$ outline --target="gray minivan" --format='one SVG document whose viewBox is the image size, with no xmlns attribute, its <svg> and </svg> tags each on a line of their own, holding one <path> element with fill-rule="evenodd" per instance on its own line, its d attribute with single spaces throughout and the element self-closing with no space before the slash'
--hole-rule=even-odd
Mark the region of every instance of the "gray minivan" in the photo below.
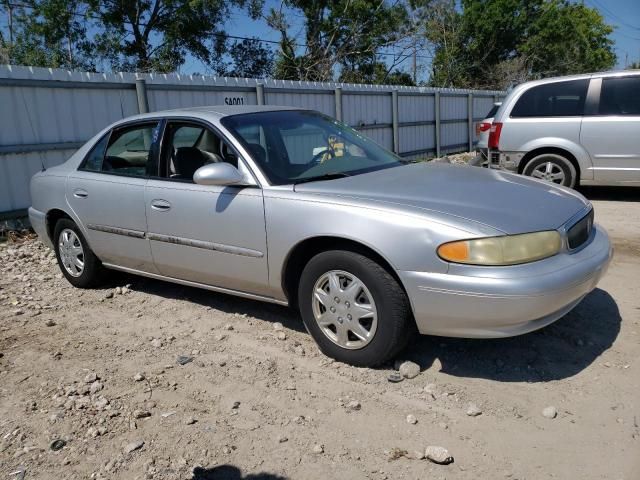
<svg viewBox="0 0 640 480">
<path fill-rule="evenodd" d="M 520 84 L 511 91 L 496 114 L 489 135 L 489 155 L 492 167 L 502 168 L 570 187 L 578 185 L 640 185 L 640 70 L 590 74 L 540 80 Z"/>
</svg>

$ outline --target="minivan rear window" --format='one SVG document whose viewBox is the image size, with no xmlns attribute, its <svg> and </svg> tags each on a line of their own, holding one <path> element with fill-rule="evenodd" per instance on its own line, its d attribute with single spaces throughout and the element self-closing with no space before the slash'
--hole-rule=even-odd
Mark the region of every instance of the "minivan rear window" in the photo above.
<svg viewBox="0 0 640 480">
<path fill-rule="evenodd" d="M 510 116 L 513 117 L 550 117 L 579 116 L 583 115 L 584 107 L 589 81 L 587 78 L 583 80 L 574 80 L 540 85 L 532 88 L 523 93 L 512 110 Z"/>
<path fill-rule="evenodd" d="M 500 105 L 494 105 L 484 118 L 491 118 L 495 117 L 495 115 L 500 107 Z"/>
<path fill-rule="evenodd" d="M 602 115 L 640 115 L 640 76 L 632 76 L 634 77 L 608 78 L 603 79 L 598 114 Z"/>
</svg>

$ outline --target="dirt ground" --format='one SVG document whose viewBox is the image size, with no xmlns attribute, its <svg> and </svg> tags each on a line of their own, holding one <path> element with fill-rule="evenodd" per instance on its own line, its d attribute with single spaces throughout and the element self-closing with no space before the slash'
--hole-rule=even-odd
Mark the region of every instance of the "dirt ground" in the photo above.
<svg viewBox="0 0 640 480">
<path fill-rule="evenodd" d="M 386 378 L 394 368 L 361 369 L 334 362 L 320 354 L 295 313 L 285 308 L 136 277 L 118 275 L 102 290 L 76 291 L 62 277 L 51 253 L 38 241 L 0 245 L 0 478 L 31 479 L 283 479 L 640 479 L 640 189 L 593 189 L 583 192 L 595 202 L 597 221 L 607 228 L 617 249 L 614 261 L 602 283 L 570 314 L 544 330 L 516 338 L 484 341 L 428 337 L 419 337 L 401 358 L 417 362 L 423 371 L 415 378 L 392 384 Z M 447 448 L 456 461 L 444 467 L 420 458 L 429 444 Z M 542 416 L 548 406 L 558 410 L 555 419 Z M 182 355 L 193 359 L 182 366 L 176 360 Z M 467 415 L 471 403 L 482 413 Z"/>
</svg>

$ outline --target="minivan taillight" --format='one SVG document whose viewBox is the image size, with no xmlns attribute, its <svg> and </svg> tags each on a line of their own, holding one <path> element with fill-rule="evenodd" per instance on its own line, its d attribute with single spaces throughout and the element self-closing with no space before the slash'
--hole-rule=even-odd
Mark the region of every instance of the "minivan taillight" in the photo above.
<svg viewBox="0 0 640 480">
<path fill-rule="evenodd" d="M 488 149 L 494 149 L 499 150 L 499 142 L 502 128 L 503 124 L 499 122 L 495 122 L 491 124 L 488 142 Z"/>
<path fill-rule="evenodd" d="M 481 132 L 484 132 L 490 129 L 492 123 L 488 122 L 480 122 L 476 124 L 476 136 L 479 136 Z"/>
</svg>

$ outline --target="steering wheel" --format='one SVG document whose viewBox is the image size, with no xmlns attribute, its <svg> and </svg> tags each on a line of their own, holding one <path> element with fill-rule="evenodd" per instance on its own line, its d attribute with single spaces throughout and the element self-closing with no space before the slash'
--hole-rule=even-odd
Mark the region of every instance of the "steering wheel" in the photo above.
<svg viewBox="0 0 640 480">
<path fill-rule="evenodd" d="M 333 148 L 327 145 L 326 149 L 321 151 L 314 155 L 309 164 L 316 164 L 321 163 L 321 158 L 325 155 L 329 155 L 330 157 L 325 159 L 325 161 L 329 160 L 330 159 L 335 158 L 335 152 Z"/>
</svg>

